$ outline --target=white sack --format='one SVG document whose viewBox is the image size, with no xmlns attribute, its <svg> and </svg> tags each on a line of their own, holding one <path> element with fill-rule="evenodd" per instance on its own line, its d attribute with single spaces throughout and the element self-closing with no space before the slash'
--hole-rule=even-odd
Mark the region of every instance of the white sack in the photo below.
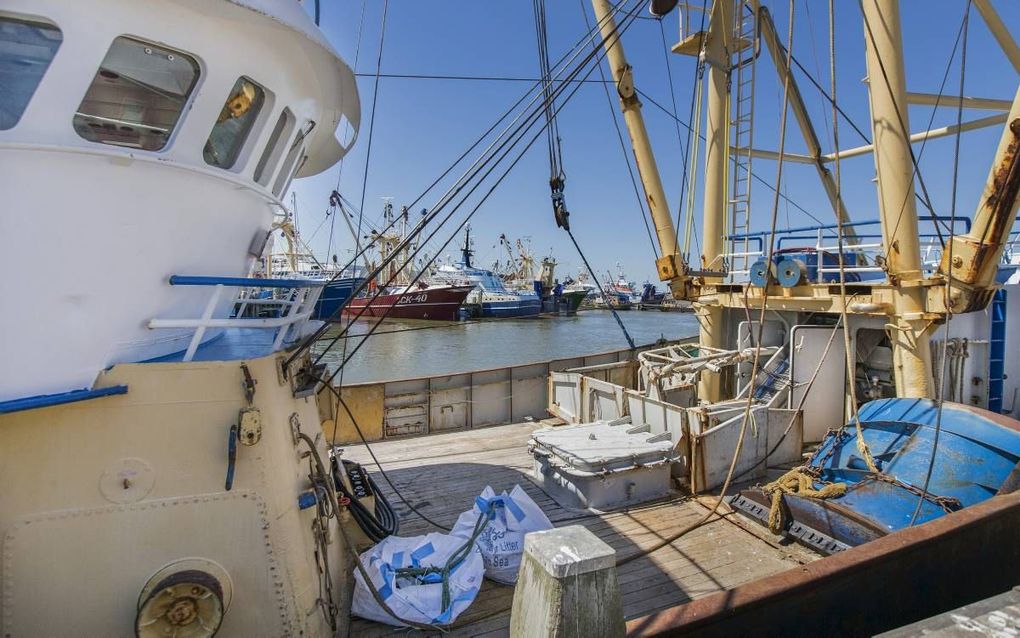
<svg viewBox="0 0 1020 638">
<path fill-rule="evenodd" d="M 389 608 L 402 620 L 425 624 L 450 624 L 472 603 L 482 584 L 484 568 L 481 556 L 477 548 L 472 548 L 465 559 L 450 572 L 449 579 L 450 604 L 445 610 L 442 605 L 443 587 L 439 574 L 430 574 L 423 583 L 404 576 L 397 577 L 396 569 L 407 567 L 444 567 L 451 555 L 464 546 L 465 539 L 447 534 L 431 533 L 425 536 L 409 537 L 388 537 L 361 555 L 361 560 L 372 581 Z M 407 626 L 386 612 L 375 600 L 359 570 L 355 568 L 356 585 L 352 605 L 352 613 L 363 618 L 397 626 Z"/>
<path fill-rule="evenodd" d="M 524 536 L 530 532 L 552 529 L 553 525 L 544 513 L 520 486 L 516 485 L 509 494 L 505 491 L 498 497 L 489 485 L 476 500 L 473 508 L 461 514 L 450 533 L 455 536 L 470 538 L 482 512 L 488 512 L 493 505 L 493 516 L 476 540 L 476 545 L 479 549 L 485 566 L 485 575 L 495 581 L 506 584 L 515 584 L 524 548 Z"/>
</svg>

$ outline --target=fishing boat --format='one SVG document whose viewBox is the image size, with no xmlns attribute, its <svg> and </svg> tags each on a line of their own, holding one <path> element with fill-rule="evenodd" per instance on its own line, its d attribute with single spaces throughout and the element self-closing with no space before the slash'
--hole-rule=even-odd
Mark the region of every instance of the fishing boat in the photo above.
<svg viewBox="0 0 1020 638">
<path fill-rule="evenodd" d="M 576 288 L 568 288 L 560 283 L 554 274 L 558 262 L 550 255 L 542 258 L 539 264 L 537 274 L 535 258 L 529 247 L 519 238 L 513 245 L 505 235 L 500 235 L 500 244 L 507 252 L 507 262 L 503 265 L 496 263 L 494 270 L 499 273 L 508 289 L 528 292 L 533 291 L 541 300 L 543 314 L 572 315 L 576 313 L 582 302 L 588 294 L 587 290 Z"/>
<path fill-rule="evenodd" d="M 640 297 L 639 307 L 641 310 L 654 309 L 661 309 L 666 293 L 657 290 L 655 285 L 647 281 L 642 287 L 642 291 Z"/>
<path fill-rule="evenodd" d="M 618 263 L 618 275 L 614 278 L 612 274 L 607 272 L 607 277 L 603 289 L 605 293 L 605 304 L 619 310 L 629 310 L 636 304 L 640 303 L 641 297 L 640 293 L 636 292 L 632 283 L 628 281 Z"/>
<path fill-rule="evenodd" d="M 431 459 L 426 436 L 411 442 L 383 441 L 375 448 L 392 461 L 416 466 L 397 491 L 456 471 L 458 485 L 494 475 L 534 480 L 531 492 L 564 527 L 529 543 L 516 591 L 482 590 L 487 606 L 455 627 L 464 634 L 577 635 L 872 635 L 1009 590 L 1020 565 L 1013 538 L 1020 521 L 1020 409 L 1013 351 L 1020 334 L 1006 329 L 1016 303 L 1013 224 L 1020 190 L 1020 92 L 1008 68 L 1010 97 L 982 97 L 936 94 L 907 84 L 899 2 L 867 0 L 860 3 L 869 123 L 865 147 L 823 149 L 794 64 L 795 12 L 785 33 L 774 22 L 765 1 L 681 2 L 680 39 L 670 50 L 695 61 L 695 94 L 681 223 L 700 213 L 700 248 L 690 249 L 691 232 L 677 234 L 643 117 L 638 72 L 626 61 L 624 36 L 637 14 L 594 0 L 595 17 L 658 243 L 657 272 L 676 302 L 692 304 L 700 322 L 697 340 L 639 348 L 632 358 L 609 357 L 563 370 L 549 361 L 548 412 L 564 422 L 551 426 L 513 423 L 458 437 L 457 464 Z M 973 213 L 939 214 L 920 185 L 926 166 L 917 162 L 914 146 L 982 127 L 995 127 L 1000 143 L 981 157 L 991 168 Z M 803 163 L 818 178 L 833 220 L 806 227 L 777 224 L 775 210 L 788 192 L 782 167 Z M 562 161 L 554 120 L 569 83 L 545 61 L 542 78 L 555 221 L 564 229 L 584 221 L 567 219 Z M 866 154 L 874 155 L 879 219 L 855 218 L 840 194 L 850 187 L 838 164 Z M 966 38 L 968 19 L 980 17 L 1010 65 L 1020 72 L 1020 48 L 989 0 L 967 2 L 958 34 Z M 949 109 L 961 119 L 965 108 L 993 109 L 997 115 L 918 132 L 911 128 L 908 105 Z M 755 112 L 755 86 L 761 83 L 769 60 L 783 98 L 776 123 Z M 751 184 L 765 161 L 777 170 L 768 207 L 752 216 Z M 834 129 L 847 125 L 834 84 L 820 99 Z M 787 120 L 808 152 L 791 152 L 786 146 Z M 831 58 L 846 42 L 829 15 Z M 952 61 L 960 52 L 941 41 L 936 59 Z M 540 45 L 545 27 L 543 3 L 534 3 Z M 473 406 L 491 423 L 493 399 Z M 679 3 L 651 2 L 661 18 Z M 515 379 L 513 372 L 492 371 L 494 380 Z M 960 152 L 947 152 L 949 166 L 960 161 Z M 408 380 L 400 380 L 391 391 L 407 392 Z M 920 217 L 918 198 L 933 212 Z"/>
<path fill-rule="evenodd" d="M 0 528 L 3 540 L 0 634 L 15 636 L 343 635 L 348 550 L 335 510 L 324 499 L 334 485 L 314 393 L 321 373 L 303 342 L 324 284 L 322 279 L 255 277 L 290 181 L 323 172 L 347 154 L 360 123 L 355 75 L 314 23 L 310 5 L 262 0 L 202 2 L 97 0 L 84 9 L 76 3 L 10 0 L 0 12 L 0 195 L 6 212 L 0 223 L 4 235 L 32 239 L 12 246 L 10 256 L 24 264 L 29 244 L 43 241 L 66 260 L 89 268 L 63 269 L 59 284 L 36 289 L 30 302 L 3 313 L 0 379 Z M 285 307 L 277 318 L 249 318 L 236 306 L 264 302 Z M 25 270 L 0 283 L 4 296 L 27 294 Z M 263 300 L 265 289 L 286 294 Z M 50 277 L 38 263 L 33 276 Z"/>
<path fill-rule="evenodd" d="M 441 265 L 437 268 L 435 276 L 437 280 L 446 282 L 454 286 L 469 284 L 474 288 L 467 296 L 466 305 L 472 308 L 475 315 L 484 318 L 507 318 L 537 316 L 542 310 L 542 300 L 534 290 L 514 290 L 507 288 L 502 278 L 493 271 L 478 268 L 471 265 L 474 252 L 471 247 L 470 226 L 465 229 L 465 238 L 460 261 Z"/>
<path fill-rule="evenodd" d="M 471 292 L 475 289 L 475 285 L 461 285 L 429 284 L 421 282 L 412 285 L 387 287 L 383 293 L 371 286 L 366 292 L 352 299 L 344 310 L 346 315 L 385 318 L 418 319 L 438 321 L 459 321 L 462 317 L 461 310 Z"/>
<path fill-rule="evenodd" d="M 384 204 L 380 230 L 372 230 L 368 236 L 360 239 L 350 220 L 345 218 L 357 244 L 363 239 L 375 250 L 379 264 L 387 264 L 362 292 L 354 297 L 342 310 L 347 317 L 360 317 L 456 321 L 462 318 L 461 308 L 474 285 L 453 285 L 431 281 L 413 268 L 411 256 L 418 246 L 417 241 L 408 241 L 408 209 L 404 207 L 398 217 L 394 215 L 392 203 L 387 197 Z M 376 266 L 366 255 L 365 268 L 371 270 Z M 397 221 L 401 222 L 399 230 L 395 230 Z"/>
<path fill-rule="evenodd" d="M 657 271 L 677 301 L 693 303 L 700 321 L 698 338 L 584 357 L 339 388 L 315 345 L 326 330 L 309 322 L 324 282 L 253 276 L 290 182 L 335 166 L 353 145 L 361 118 L 354 74 L 317 27 L 314 6 L 264 0 L 94 0 L 87 21 L 77 5 L 46 0 L 7 0 L 0 15 L 0 77 L 16 79 L 0 100 L 0 195 L 11 214 L 0 218 L 4 236 L 34 238 L 8 247 L 14 270 L 0 286 L 5 299 L 30 299 L 4 312 L 0 386 L 0 633 L 7 635 L 371 636 L 393 634 L 391 624 L 459 635 L 873 635 L 1007 591 L 1020 571 L 1020 428 L 1018 332 L 1007 329 L 1020 295 L 1012 229 L 1020 190 L 1020 89 L 1012 99 L 907 92 L 899 2 L 861 0 L 871 139 L 864 148 L 822 150 L 792 68 L 794 28 L 782 37 L 763 1 L 683 2 L 676 53 L 693 59 L 700 116 L 692 124 L 691 162 L 688 215 L 701 211 L 699 255 L 683 247 L 656 165 L 624 42 L 644 3 L 592 0 L 596 21 L 561 68 L 545 63 L 525 125 L 545 120 L 552 158 L 560 158 L 554 113 L 605 57 L 619 99 L 658 243 Z M 480 581 L 451 599 L 450 576 L 464 561 L 423 565 L 434 548 L 390 558 L 397 566 L 361 558 L 381 541 L 452 527 L 489 483 L 509 489 L 516 482 L 556 528 L 525 536 L 517 587 Z M 912 144 L 991 126 L 1001 136 L 973 214 L 918 217 Z M 751 159 L 810 166 L 821 181 L 834 221 L 803 229 L 751 226 Z M 809 154 L 754 145 L 753 88 L 763 60 L 771 59 Z M 853 220 L 841 195 L 839 160 L 874 154 L 879 219 Z M 912 134 L 907 104 L 961 110 L 965 104 L 997 112 L 995 116 Z M 1020 49 L 990 0 L 972 0 L 965 16 L 981 17 L 1008 62 L 1020 73 Z M 398 589 L 424 588 L 438 613 L 410 622 L 388 607 Z M 496 274 L 472 267 L 469 235 L 459 264 L 440 267 L 451 278 L 486 280 L 477 294 L 506 291 Z M 261 301 L 264 290 L 283 291 L 279 317 L 248 317 L 236 306 Z M 550 183 L 555 220 L 569 232 L 562 169 Z M 519 154 L 502 165 L 508 172 L 527 151 L 513 125 L 497 138 Z M 379 606 L 375 621 L 350 617 L 351 598 Z M 378 277 L 414 237 L 408 236 L 365 276 Z M 457 181 L 462 190 L 499 179 L 477 170 Z M 36 260 L 43 237 L 65 260 Z M 676 8 L 676 1 L 651 3 L 660 18 Z M 47 286 L 27 289 L 28 267 Z M 67 271 L 66 262 L 93 264 L 89 272 Z M 458 546 L 474 557 L 477 533 Z M 923 7 L 928 18 L 943 18 L 942 6 Z M 542 43 L 544 8 L 534 3 Z M 773 193 L 789 192 L 778 171 Z M 454 603 L 467 611 L 451 623 Z M 824 107 L 841 103 L 829 90 Z"/>
<path fill-rule="evenodd" d="M 588 272 L 582 269 L 578 274 L 577 278 L 568 277 L 563 283 L 564 289 L 564 293 L 571 294 L 575 294 L 580 297 L 578 308 L 585 307 L 595 307 L 598 288 L 590 280 L 590 276 Z"/>
<path fill-rule="evenodd" d="M 311 319 L 323 321 L 339 321 L 343 307 L 364 278 L 364 274 L 357 265 L 339 266 L 336 254 L 331 261 L 321 262 L 302 239 L 296 225 L 296 200 L 292 197 L 292 211 L 286 211 L 274 222 L 266 248 L 261 268 L 256 267 L 256 272 L 261 272 L 264 276 L 283 279 L 303 278 L 323 282 L 322 288 Z M 287 243 L 285 252 L 274 252 L 275 240 L 278 235 Z M 276 295 L 262 295 L 272 299 Z"/>
</svg>

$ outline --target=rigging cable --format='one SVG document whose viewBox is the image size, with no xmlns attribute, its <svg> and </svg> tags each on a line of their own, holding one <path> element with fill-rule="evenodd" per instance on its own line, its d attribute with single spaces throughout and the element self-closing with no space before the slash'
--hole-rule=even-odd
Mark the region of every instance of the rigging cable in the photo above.
<svg viewBox="0 0 1020 638">
<path fill-rule="evenodd" d="M 370 115 L 368 138 L 362 184 L 360 204 L 358 210 L 358 224 L 354 239 L 356 252 L 360 246 L 362 229 L 364 217 L 364 205 L 367 192 L 367 182 L 370 165 L 370 161 L 374 129 L 374 123 L 378 101 L 379 74 L 381 70 L 381 62 L 383 54 L 386 29 L 386 20 L 388 12 L 388 0 L 384 0 L 381 20 L 380 33 L 373 90 L 372 107 Z M 348 343 L 345 339 L 343 343 L 343 354 L 346 355 Z M 343 386 L 343 370 L 341 367 L 339 385 Z M 354 319 L 348 318 L 348 329 Z M 376 235 L 377 239 L 381 240 L 383 235 Z M 334 424 L 334 436 L 336 432 L 336 424 Z M 392 222 L 396 223 L 396 217 Z"/>
<path fill-rule="evenodd" d="M 734 477 L 736 468 L 749 423 L 752 419 L 752 407 L 755 396 L 755 386 L 760 368 L 761 342 L 764 328 L 768 297 L 769 278 L 766 278 L 762 293 L 762 300 L 747 397 L 740 429 L 726 477 L 713 507 L 700 519 L 658 542 L 650 548 L 642 550 L 617 560 L 617 566 L 621 566 L 671 544 L 683 536 L 708 522 L 716 515 L 724 500 Z M 768 249 L 767 260 L 772 261 L 775 248 L 775 234 L 778 216 L 780 193 L 779 187 L 782 183 L 789 104 L 789 74 L 784 81 L 784 95 L 779 134 L 779 146 L 775 195 L 772 207 L 770 241 Z M 794 19 L 794 0 L 790 0 L 790 10 L 788 40 L 788 50 L 792 50 Z M 747 288 L 745 288 L 745 312 L 749 312 L 747 300 Z"/>
<path fill-rule="evenodd" d="M 639 213 L 644 225 L 654 254 L 658 259 L 658 247 L 653 237 L 646 212 L 645 204 L 640 192 L 631 162 L 630 155 L 627 150 L 617 116 L 617 109 L 613 103 L 609 88 L 610 82 L 606 80 L 604 69 L 600 65 L 598 69 L 601 82 L 603 86 L 610 114 L 621 150 L 628 172 L 637 204 Z M 591 29 L 586 7 L 586 0 L 579 0 L 584 21 L 587 28 Z M 593 46 L 599 46 L 599 42 L 593 42 Z"/>
<path fill-rule="evenodd" d="M 538 99 L 537 94 L 524 110 L 509 123 L 462 175 L 441 197 L 433 207 L 419 222 L 408 237 L 398 248 L 402 249 L 406 243 L 422 231 L 427 222 L 437 216 L 442 209 L 465 188 L 467 183 L 482 170 L 505 145 L 515 137 L 535 114 L 531 113 L 522 125 L 517 124 Z M 414 206 L 446 176 L 502 122 L 540 85 L 536 84 L 526 92 L 508 109 L 438 177 L 409 205 Z M 289 366 L 323 336 L 328 329 L 328 325 L 323 325 L 304 340 L 284 363 Z M 572 63 L 582 51 L 582 46 L 590 35 L 589 33 L 575 43 L 572 49 L 566 53 L 557 61 L 556 66 Z M 352 293 L 346 302 L 334 313 L 334 317 L 339 315 L 352 299 L 364 291 L 367 286 L 367 278 Z M 591 58 L 587 56 L 581 64 L 568 74 L 561 86 L 565 86 L 575 78 L 583 65 Z M 398 254 L 398 250 L 380 264 L 369 276 L 374 277 Z M 612 8 L 615 13 L 627 0 L 619 0 Z M 356 262 L 364 250 L 351 260 L 347 267 Z M 505 156 L 506 152 L 496 160 L 497 164 Z M 447 214 L 440 227 L 450 218 Z M 340 275 L 335 275 L 330 281 L 335 281 Z M 327 348 L 336 343 L 335 339 Z M 321 354 L 315 361 L 321 359 Z M 486 176 L 492 171 L 491 167 Z M 473 189 L 465 197 L 472 193 Z"/>
<path fill-rule="evenodd" d="M 678 121 L 683 126 L 690 128 L 691 125 L 679 119 L 677 115 L 661 104 L 645 92 L 635 86 L 636 93 L 668 116 Z M 782 199 L 792 205 L 802 213 L 821 224 L 821 220 L 791 198 L 781 194 Z M 776 188 L 758 174 L 752 171 L 751 176 L 758 182 L 772 192 L 775 192 Z M 699 133 L 698 136 L 701 141 L 705 141 L 704 135 Z"/>
<path fill-rule="evenodd" d="M 533 0 L 533 10 L 536 26 L 536 36 L 542 82 L 543 105 L 547 124 L 546 129 L 550 170 L 549 182 L 555 218 L 558 227 L 569 227 L 569 213 L 566 206 L 564 193 L 566 176 L 563 166 L 561 139 L 557 122 L 552 113 L 555 104 L 552 89 L 551 71 L 549 62 L 545 4 L 544 0 Z"/>
<path fill-rule="evenodd" d="M 360 57 L 362 37 L 367 5 L 367 0 L 362 0 L 362 6 L 357 38 L 353 70 L 356 71 Z M 335 212 L 335 207 L 330 201 L 330 208 L 327 209 L 326 216 L 331 218 L 329 238 L 327 245 L 327 261 L 333 252 L 333 242 L 336 217 L 330 214 Z M 338 168 L 336 184 L 333 190 L 335 192 L 339 192 L 343 171 L 344 161 L 346 158 L 346 153 L 340 160 Z M 343 135 L 345 137 L 351 133 L 352 125 L 349 120 L 345 120 L 345 129 Z M 378 74 L 379 69 L 375 70 Z"/>
<path fill-rule="evenodd" d="M 430 259 L 425 268 L 429 266 L 455 237 L 502 182 L 539 137 L 546 128 L 543 124 L 527 143 L 524 148 L 504 171 L 460 224 L 454 232 L 440 247 L 435 256 Z M 490 167 L 477 183 L 473 186 L 465 197 L 446 216 L 439 224 L 439 228 L 432 232 L 425 241 L 427 242 L 438 233 L 439 229 L 453 216 L 471 194 L 481 186 L 483 180 L 496 169 L 496 165 L 514 149 L 512 145 L 496 160 L 497 164 Z M 577 75 L 590 60 L 595 59 L 597 64 L 601 61 L 598 52 L 594 51 L 587 55 L 580 65 L 570 75 Z M 365 335 L 365 338 L 355 347 L 350 356 L 346 357 L 340 365 L 345 365 L 375 331 L 377 324 Z M 631 21 L 618 26 L 616 32 L 621 35 L 629 26 L 635 22 L 634 17 L 638 2 L 634 9 L 625 17 Z M 542 109 L 536 109 L 519 129 L 523 127 L 530 128 L 534 125 Z M 581 85 L 577 83 L 565 100 L 557 106 L 554 115 L 575 95 Z M 411 281 L 412 286 L 424 271 L 424 269 Z M 329 383 L 337 375 L 335 370 L 328 378 Z M 327 349 L 337 342 L 339 337 L 334 337 Z M 560 93 L 567 84 L 563 84 L 555 89 Z M 586 76 L 594 72 L 594 67 L 586 71 Z M 315 363 L 321 360 L 324 353 L 315 358 Z M 388 308 L 384 316 L 385 317 L 392 308 Z M 505 140 L 501 147 L 507 145 Z M 521 138 L 513 143 L 519 142 Z"/>
<path fill-rule="evenodd" d="M 519 137 L 518 134 L 531 128 L 537 121 L 542 109 L 541 107 L 533 110 L 528 116 L 522 124 L 518 125 L 516 129 L 502 142 L 494 150 L 478 168 L 473 174 L 463 176 L 458 185 L 451 188 L 443 198 L 440 203 L 429 212 L 429 216 L 422 219 L 419 223 L 419 228 L 429 219 L 437 215 L 439 211 L 452 201 L 469 182 L 476 175 L 480 172 L 485 163 L 491 163 L 483 175 L 474 184 L 460 202 L 453 206 L 452 210 L 448 212 L 437 228 L 431 232 L 425 241 L 426 243 L 431 240 L 467 200 L 483 183 L 486 178 L 494 171 L 501 161 L 509 155 L 513 149 L 514 145 L 518 143 L 525 137 L 522 133 Z M 435 256 L 431 258 L 424 268 L 427 268 L 436 259 L 441 251 L 450 243 L 457 233 L 477 211 L 485 201 L 506 176 L 509 170 L 519 162 L 527 150 L 536 141 L 538 137 L 544 130 L 545 126 L 542 126 L 527 144 L 524 150 L 513 162 L 506 170 L 493 187 L 489 189 L 475 207 L 461 223 L 455 232 L 444 243 L 437 252 Z M 580 73 L 583 69 L 593 58 L 598 59 L 598 55 L 594 51 L 585 56 L 581 63 L 569 73 L 568 77 L 573 77 Z M 637 8 L 635 3 L 635 9 L 631 11 L 628 15 L 631 19 L 629 23 L 622 28 L 621 32 L 634 22 L 632 17 Z M 571 91 L 567 98 L 568 101 L 579 89 L 581 85 L 579 84 L 573 86 Z M 401 246 L 393 253 L 394 255 L 401 250 L 406 243 L 411 240 L 409 237 L 401 242 Z M 340 335 L 332 339 L 330 343 L 326 348 L 327 351 L 336 343 Z M 555 89 L 557 93 L 564 91 L 568 84 L 562 84 Z M 412 253 L 411 258 L 414 258 L 420 250 L 424 249 L 424 243 Z M 378 267 L 373 272 L 372 277 L 379 273 L 386 262 Z M 325 352 L 317 356 L 312 365 L 317 364 Z M 367 309 L 367 304 L 355 318 L 362 316 Z M 412 280 L 411 284 L 415 283 L 424 271 L 424 270 Z M 321 329 L 311 336 L 316 337 L 322 334 L 323 330 Z M 493 161 L 494 153 L 502 151 L 500 155 Z M 586 76 L 591 74 L 595 68 L 587 70 Z M 495 142 L 486 151 L 487 155 L 492 148 Z M 556 107 L 557 112 L 563 105 L 561 104 Z M 393 279 L 391 276 L 391 280 L 384 285 L 389 285 Z M 400 272 L 401 268 L 394 275 L 394 277 Z M 366 338 L 372 334 L 371 330 L 366 337 Z M 355 351 L 359 348 L 363 344 L 359 344 Z M 343 361 L 346 362 L 351 357 L 348 357 Z M 290 358 L 292 359 L 296 357 L 297 353 Z M 330 376 L 330 381 L 336 373 Z M 387 316 L 390 308 L 384 316 Z M 474 164 L 478 164 L 477 160 Z M 519 116 L 515 121 L 521 117 Z"/>
<path fill-rule="evenodd" d="M 884 62 L 876 47 L 876 41 L 872 27 L 863 6 L 863 0 L 857 0 L 862 14 L 866 31 L 871 48 L 875 50 L 875 56 L 895 109 L 900 132 L 907 141 L 907 146 L 913 169 L 910 179 L 912 183 L 915 177 L 923 193 L 926 207 L 930 211 L 932 221 L 938 235 L 941 245 L 946 246 L 941 233 L 940 221 L 934 214 L 934 209 L 931 204 L 931 199 L 921 172 L 918 159 L 910 142 L 910 133 L 903 118 L 905 112 L 905 105 L 903 108 L 897 103 Z M 893 235 L 898 227 L 904 213 L 909 198 L 909 194 L 900 206 L 900 210 L 893 228 Z"/>
<path fill-rule="evenodd" d="M 364 435 L 356 418 L 342 397 L 340 389 L 332 384 L 332 379 L 337 375 L 335 370 L 332 375 L 324 379 L 318 379 L 322 385 L 322 389 L 328 389 L 337 399 L 339 406 L 343 408 L 363 443 L 379 470 L 384 479 L 398 497 L 411 511 L 430 524 L 440 529 L 446 530 L 450 529 L 432 520 L 414 506 L 409 501 L 389 478 Z M 488 197 L 521 159 L 542 133 L 543 128 L 536 133 L 514 161 L 504 172 L 484 197 Z M 381 321 L 374 325 L 372 329 L 356 347 L 349 357 L 340 363 L 340 370 L 347 362 L 367 340 Z M 483 199 L 461 224 L 461 228 L 479 208 L 486 198 Z M 621 34 L 634 22 L 632 17 L 630 22 L 617 28 L 617 32 Z M 569 100 L 576 92 L 580 85 L 577 85 L 563 103 Z M 460 229 L 459 227 L 451 237 L 456 236 Z"/>
<path fill-rule="evenodd" d="M 427 74 L 380 74 L 380 78 L 400 79 L 446 80 L 455 81 L 497 81 L 537 83 L 542 80 L 530 77 L 498 76 L 433 75 Z M 689 123 L 684 121 L 645 92 L 635 86 L 635 91 L 644 99 L 668 116 L 690 131 L 692 127 Z M 807 210 L 788 197 L 783 196 L 784 201 L 792 205 L 803 214 L 820 223 L 822 222 Z M 557 80 L 557 82 L 576 83 L 600 83 L 600 80 L 591 79 Z M 455 166 L 451 165 L 422 195 L 431 190 Z M 752 173 L 755 180 L 771 190 L 772 186 L 758 174 Z M 453 164 L 459 163 L 478 144 L 476 143 Z M 375 77 L 375 74 L 359 73 L 358 77 Z M 490 133 L 506 115 L 489 129 Z"/>
<path fill-rule="evenodd" d="M 840 218 L 837 207 L 834 211 L 837 234 L 840 299 L 840 318 L 843 324 L 844 350 L 844 359 L 849 386 L 851 415 L 855 425 L 856 439 L 856 446 L 870 472 L 876 475 L 880 473 L 868 446 L 865 441 L 859 415 L 856 391 L 856 363 L 852 344 L 847 306 L 845 260 L 844 244 L 845 240 L 844 223 Z M 842 202 L 841 179 L 841 166 L 839 154 L 838 120 L 836 108 L 836 58 L 834 4 L 830 0 L 829 24 L 830 72 L 832 99 L 830 103 L 832 107 L 832 135 L 835 158 L 834 172 L 835 190 L 835 197 L 837 204 Z"/>
<path fill-rule="evenodd" d="M 947 312 L 938 386 L 936 390 L 937 408 L 931 454 L 929 458 L 921 494 L 910 520 L 909 527 L 914 525 L 924 502 L 927 498 L 940 437 L 943 408 L 945 400 L 944 393 L 947 357 L 950 340 L 950 327 L 953 314 L 949 301 L 953 283 L 952 268 L 947 268 L 945 291 Z M 965 86 L 966 59 L 969 29 L 969 17 L 972 0 L 967 0 L 961 28 L 963 32 L 961 50 L 959 98 L 957 110 L 957 130 L 955 138 L 955 145 L 950 210 L 950 235 L 948 247 L 948 263 L 953 263 L 953 234 L 955 230 L 959 165 L 962 132 L 961 128 Z"/>
<path fill-rule="evenodd" d="M 688 208 L 685 204 L 685 197 L 689 197 L 691 201 L 685 227 L 685 234 L 682 254 L 686 263 L 690 264 L 690 243 L 693 236 L 697 252 L 700 254 L 701 250 L 693 215 L 693 196 L 687 195 L 688 181 L 694 182 L 695 174 L 693 168 L 696 163 L 700 138 L 700 119 L 702 87 L 702 81 L 705 65 L 704 54 L 706 43 L 704 37 L 693 70 L 691 99 L 689 108 L 686 143 L 680 142 L 682 166 L 681 187 L 677 208 L 674 243 L 679 245 L 679 235 L 683 211 Z M 660 30 L 673 110 L 673 118 L 679 141 L 681 122 L 678 117 L 679 111 L 677 105 L 668 49 L 664 28 L 660 19 Z M 707 12 L 702 10 L 698 33 L 704 33 Z M 699 135 L 695 137 L 692 125 L 699 127 Z M 695 190 L 692 183 L 691 191 Z M 692 136 L 694 144 L 692 149 Z"/>
<path fill-rule="evenodd" d="M 688 125 L 687 154 L 678 207 L 675 240 L 678 240 L 681 216 L 685 213 L 683 252 L 685 262 L 691 264 L 691 240 L 694 239 L 700 267 L 705 268 L 707 264 L 701 256 L 702 251 L 696 230 L 695 215 L 697 173 L 695 169 L 700 151 L 700 145 L 704 137 L 701 132 L 702 121 L 704 74 L 707 58 L 706 54 L 707 38 L 703 37 L 693 72 L 692 85 L 693 87 L 689 109 L 688 120 L 697 130 Z M 702 11 L 698 33 L 705 33 L 705 24 L 708 12 Z M 674 103 L 673 119 L 679 124 L 679 118 Z M 715 12 L 715 4 L 711 10 Z M 661 105 L 656 105 L 665 110 Z"/>
</svg>

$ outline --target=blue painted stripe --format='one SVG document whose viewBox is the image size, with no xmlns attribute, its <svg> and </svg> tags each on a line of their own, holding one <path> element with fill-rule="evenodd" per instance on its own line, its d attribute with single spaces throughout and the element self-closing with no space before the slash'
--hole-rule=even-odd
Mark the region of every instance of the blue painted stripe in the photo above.
<svg viewBox="0 0 1020 638">
<path fill-rule="evenodd" d="M 0 414 L 10 413 L 83 401 L 107 396 L 125 394 L 129 391 L 127 385 L 116 385 L 111 387 L 92 389 L 81 389 L 55 394 L 33 396 L 0 402 Z"/>
<path fill-rule="evenodd" d="M 518 522 L 522 522 L 525 517 L 525 514 L 518 504 L 508 495 L 504 500 L 504 504 Z"/>
<path fill-rule="evenodd" d="M 169 278 L 170 285 L 179 286 L 210 286 L 219 285 L 239 287 L 285 288 L 320 287 L 327 284 L 329 280 L 295 279 L 256 278 L 230 277 L 197 276 L 173 275 Z"/>
<path fill-rule="evenodd" d="M 430 542 L 414 550 L 410 555 L 412 561 L 412 565 L 416 567 L 420 566 L 420 560 L 434 553 L 434 548 L 431 542 Z"/>
<path fill-rule="evenodd" d="M 991 320 L 989 342 L 988 409 L 998 414 L 1004 413 L 1002 409 L 1004 389 L 1006 354 L 1007 324 L 1007 290 L 999 289 L 994 294 L 990 308 Z"/>
</svg>

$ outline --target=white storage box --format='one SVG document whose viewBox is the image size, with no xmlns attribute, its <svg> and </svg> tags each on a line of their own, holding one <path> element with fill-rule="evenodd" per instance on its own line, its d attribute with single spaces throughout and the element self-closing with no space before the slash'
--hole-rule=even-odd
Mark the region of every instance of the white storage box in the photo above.
<svg viewBox="0 0 1020 638">
<path fill-rule="evenodd" d="M 632 425 L 628 416 L 620 419 L 538 430 L 533 433 L 529 448 L 534 458 L 536 476 L 545 491 L 564 507 L 601 510 L 624 507 L 666 496 L 670 493 L 671 464 L 679 459 L 670 432 L 652 434 L 648 425 Z"/>
</svg>

